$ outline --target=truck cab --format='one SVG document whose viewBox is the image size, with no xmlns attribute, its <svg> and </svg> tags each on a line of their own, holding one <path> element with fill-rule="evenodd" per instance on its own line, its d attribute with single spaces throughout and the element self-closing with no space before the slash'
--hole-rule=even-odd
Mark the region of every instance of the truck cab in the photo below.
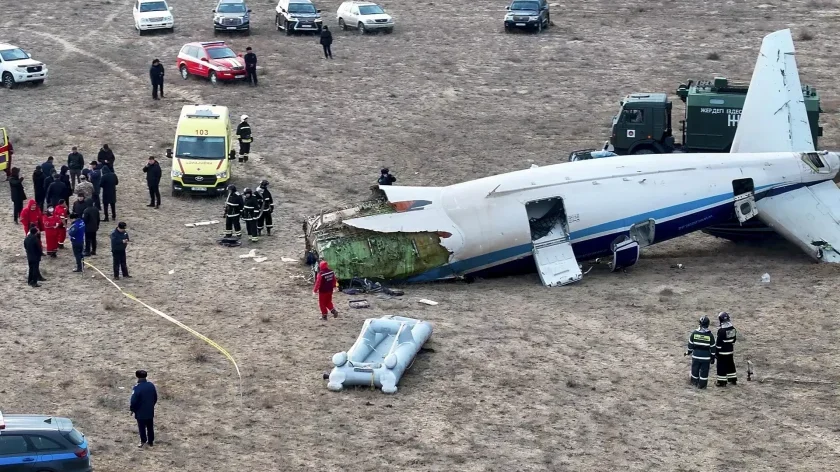
<svg viewBox="0 0 840 472">
<path fill-rule="evenodd" d="M 671 124 L 671 111 L 672 105 L 665 93 L 637 93 L 626 96 L 620 103 L 621 108 L 618 114 L 614 116 L 610 141 L 617 154 L 655 154 L 669 152 L 664 149 L 666 145 L 673 142 Z"/>
<path fill-rule="evenodd" d="M 177 127 L 173 150 L 167 152 L 167 157 L 173 157 L 171 172 L 173 197 L 184 193 L 220 195 L 225 194 L 228 183 L 232 177 L 232 161 L 235 156 L 232 140 L 232 127 L 228 108 L 224 106 L 210 105 L 186 105 L 182 109 Z"/>
<path fill-rule="evenodd" d="M 710 153 L 729 152 L 737 127 L 749 85 L 734 83 L 723 77 L 717 77 L 710 81 L 691 81 L 678 87 L 676 94 L 685 105 L 684 119 L 680 121 L 681 143 L 676 143 L 672 131 L 672 104 L 665 93 L 638 93 L 629 95 L 622 100 L 619 112 L 613 119 L 610 143 L 615 153 L 620 155 L 681 152 L 705 152 Z M 802 90 L 815 147 L 823 129 L 819 126 L 820 100 L 815 88 L 805 85 Z"/>
</svg>

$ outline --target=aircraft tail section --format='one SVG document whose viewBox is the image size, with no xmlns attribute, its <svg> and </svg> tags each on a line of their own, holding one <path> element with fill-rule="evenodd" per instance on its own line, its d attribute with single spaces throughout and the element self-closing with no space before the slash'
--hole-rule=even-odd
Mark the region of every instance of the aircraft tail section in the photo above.
<svg viewBox="0 0 840 472">
<path fill-rule="evenodd" d="M 731 153 L 785 152 L 807 152 L 815 150 L 795 59 L 795 53 L 790 30 L 786 29 L 767 35 L 763 40 L 731 149 Z"/>
</svg>

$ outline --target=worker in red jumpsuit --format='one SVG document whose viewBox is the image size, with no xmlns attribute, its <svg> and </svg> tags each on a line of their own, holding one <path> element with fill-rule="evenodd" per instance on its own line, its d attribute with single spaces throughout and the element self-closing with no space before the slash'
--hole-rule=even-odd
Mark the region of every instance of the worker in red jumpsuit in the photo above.
<svg viewBox="0 0 840 472">
<path fill-rule="evenodd" d="M 46 243 L 46 254 L 53 258 L 57 257 L 57 253 L 59 237 L 59 228 L 61 224 L 61 220 L 59 216 L 56 215 L 53 207 L 48 207 L 45 214 L 42 219 Z"/>
<path fill-rule="evenodd" d="M 67 225 L 68 209 L 67 205 L 62 198 L 54 210 L 54 214 L 60 218 L 60 224 L 58 230 L 58 248 L 64 248 L 64 244 L 66 240 L 67 234 Z"/>
<path fill-rule="evenodd" d="M 338 312 L 333 305 L 332 298 L 334 289 L 335 289 L 337 280 L 334 272 L 328 266 L 327 261 L 320 261 L 319 270 L 317 274 L 313 293 L 318 293 L 319 306 L 321 313 L 321 320 L 327 320 L 328 311 L 332 314 L 335 319 L 338 315 Z"/>
<path fill-rule="evenodd" d="M 19 220 L 23 227 L 26 234 L 29 234 L 30 225 L 34 223 L 40 232 L 43 230 L 42 215 L 41 211 L 37 203 L 34 199 L 30 199 L 25 208 L 20 213 Z"/>
</svg>

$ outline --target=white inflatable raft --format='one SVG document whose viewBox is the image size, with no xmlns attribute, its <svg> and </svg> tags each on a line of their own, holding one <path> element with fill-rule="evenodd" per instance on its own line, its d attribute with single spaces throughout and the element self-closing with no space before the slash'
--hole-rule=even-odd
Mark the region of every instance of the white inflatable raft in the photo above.
<svg viewBox="0 0 840 472">
<path fill-rule="evenodd" d="M 422 346 L 432 334 L 432 326 L 427 322 L 415 319 L 391 315 L 386 315 L 379 319 L 367 319 L 364 324 L 361 333 L 349 351 L 335 354 L 332 358 L 334 367 L 329 375 L 328 389 L 338 391 L 349 385 L 366 385 L 380 387 L 384 393 L 395 393 L 401 376 L 410 365 Z"/>
</svg>

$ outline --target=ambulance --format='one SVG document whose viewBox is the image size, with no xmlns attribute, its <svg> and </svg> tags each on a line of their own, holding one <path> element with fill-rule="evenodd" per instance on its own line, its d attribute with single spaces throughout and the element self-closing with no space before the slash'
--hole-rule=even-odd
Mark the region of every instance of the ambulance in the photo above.
<svg viewBox="0 0 840 472">
<path fill-rule="evenodd" d="M 10 142 L 5 128 L 0 127 L 0 169 L 7 177 L 11 169 L 11 160 L 13 149 L 11 142 Z"/>
<path fill-rule="evenodd" d="M 173 150 L 167 151 L 167 157 L 173 157 L 171 172 L 172 186 L 172 195 L 177 196 L 184 193 L 197 194 L 223 195 L 232 177 L 232 160 L 236 157 L 233 148 L 231 121 L 228 108 L 224 106 L 210 105 L 186 105 L 182 109 L 177 127 Z"/>
</svg>

